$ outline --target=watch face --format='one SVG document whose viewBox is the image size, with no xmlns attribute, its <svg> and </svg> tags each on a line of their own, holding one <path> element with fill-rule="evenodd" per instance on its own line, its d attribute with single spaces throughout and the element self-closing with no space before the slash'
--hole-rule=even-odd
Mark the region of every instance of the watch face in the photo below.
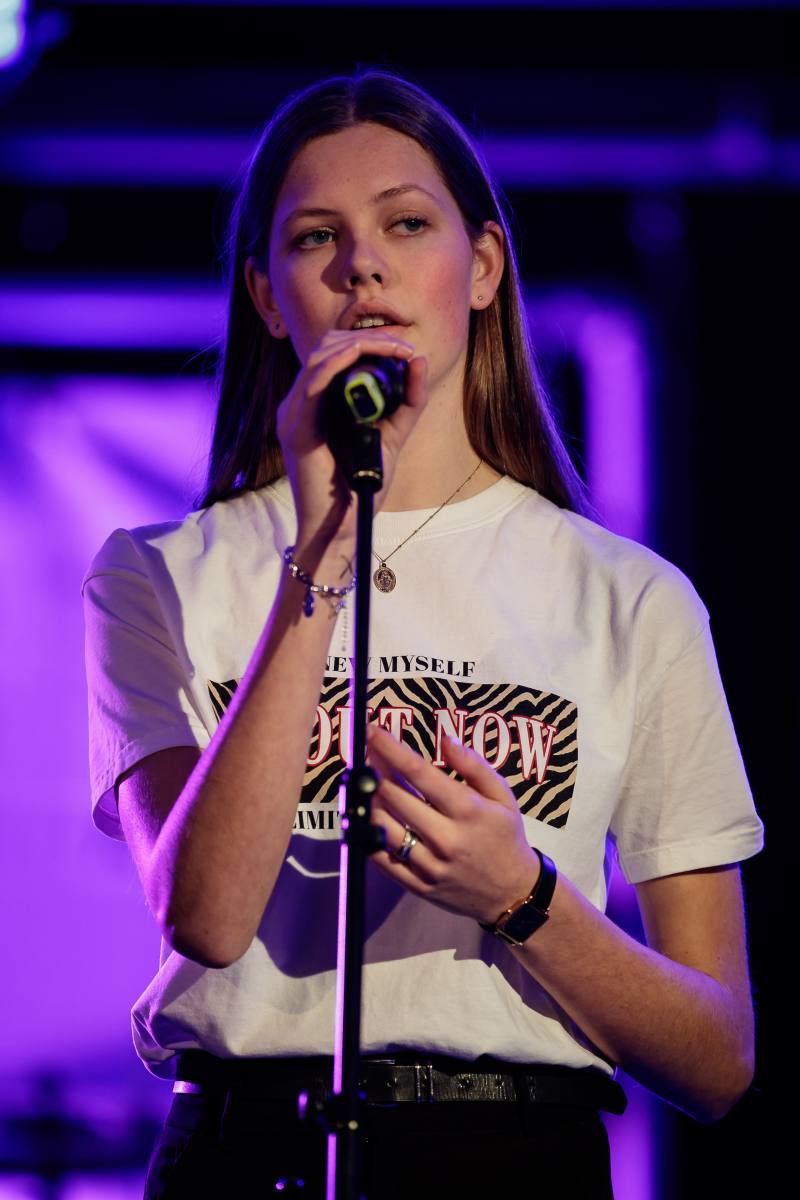
<svg viewBox="0 0 800 1200">
<path fill-rule="evenodd" d="M 497 931 L 513 944 L 521 944 L 539 928 L 548 918 L 548 914 L 537 908 L 531 903 L 526 903 L 514 912 Z"/>
<path fill-rule="evenodd" d="M 510 945 L 520 945 L 548 919 L 548 912 L 554 893 L 557 881 L 557 872 L 554 862 L 546 854 L 534 847 L 541 864 L 540 874 L 529 896 L 517 906 L 511 914 L 504 919 L 500 919 L 494 925 L 481 923 L 481 927 L 501 938 Z"/>
</svg>

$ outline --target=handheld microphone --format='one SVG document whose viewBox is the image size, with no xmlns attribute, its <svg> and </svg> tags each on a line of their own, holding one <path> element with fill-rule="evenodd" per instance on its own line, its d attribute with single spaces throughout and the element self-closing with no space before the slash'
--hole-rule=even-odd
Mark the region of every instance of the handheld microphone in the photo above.
<svg viewBox="0 0 800 1200">
<path fill-rule="evenodd" d="M 346 423 L 350 428 L 354 424 L 372 424 L 393 413 L 404 400 L 407 365 L 405 360 L 387 356 L 373 355 L 362 355 L 357 362 L 334 376 L 323 394 L 320 404 L 321 431 L 324 435 Z"/>
<path fill-rule="evenodd" d="M 369 475 L 375 480 L 383 478 L 380 465 L 380 435 L 375 427 L 380 420 L 396 412 L 403 402 L 408 365 L 404 360 L 381 354 L 363 354 L 354 364 L 335 374 L 320 398 L 318 419 L 320 437 L 324 438 L 343 473 L 353 487 L 357 476 Z"/>
<path fill-rule="evenodd" d="M 354 444 L 359 438 L 359 432 L 395 412 L 404 401 L 407 370 L 407 361 L 393 357 L 376 355 L 362 355 L 354 364 L 340 372 L 331 380 L 320 400 L 318 421 L 319 431 L 346 474 L 350 474 Z"/>
</svg>

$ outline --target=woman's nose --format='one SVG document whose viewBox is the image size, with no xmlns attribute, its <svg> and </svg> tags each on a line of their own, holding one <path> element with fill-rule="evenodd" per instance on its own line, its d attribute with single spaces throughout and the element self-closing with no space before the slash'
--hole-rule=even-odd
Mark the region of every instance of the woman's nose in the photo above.
<svg viewBox="0 0 800 1200">
<path fill-rule="evenodd" d="M 382 275 L 379 272 L 375 271 L 368 275 L 353 274 L 349 276 L 348 283 L 351 288 L 354 288 L 368 279 L 372 279 L 379 283 L 383 283 Z"/>
<path fill-rule="evenodd" d="M 347 285 L 351 288 L 373 281 L 385 285 L 388 281 L 388 270 L 386 262 L 372 242 L 363 239 L 353 240 L 346 249 L 343 266 L 343 272 Z"/>
</svg>

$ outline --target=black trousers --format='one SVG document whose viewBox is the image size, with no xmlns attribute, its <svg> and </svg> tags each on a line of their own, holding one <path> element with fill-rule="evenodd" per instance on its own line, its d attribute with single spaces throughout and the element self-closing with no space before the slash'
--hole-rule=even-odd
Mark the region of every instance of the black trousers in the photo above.
<svg viewBox="0 0 800 1200">
<path fill-rule="evenodd" d="M 506 1197 L 558 1196 L 560 1200 L 613 1200 L 608 1140 L 600 1114 L 592 1109 L 558 1105 L 455 1101 L 432 1104 L 366 1105 L 364 1116 L 363 1194 L 370 1200 L 500 1200 Z M 212 1195 L 222 1200 L 243 1200 L 292 1195 L 308 1200 L 325 1200 L 326 1140 L 321 1131 L 298 1124 L 293 1103 L 240 1097 L 234 1089 L 213 1094 L 175 1094 L 148 1168 L 144 1200 L 191 1200 Z"/>
</svg>

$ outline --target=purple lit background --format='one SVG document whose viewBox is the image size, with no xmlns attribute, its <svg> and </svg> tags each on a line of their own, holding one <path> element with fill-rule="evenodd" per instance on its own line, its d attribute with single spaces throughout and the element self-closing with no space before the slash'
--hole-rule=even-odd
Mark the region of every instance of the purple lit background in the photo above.
<svg viewBox="0 0 800 1200">
<path fill-rule="evenodd" d="M 796 386 L 788 348 L 793 337 L 797 193 L 800 182 L 800 102 L 791 87 L 799 23 L 789 4 L 648 4 L 514 4 L 506 11 L 476 2 L 459 18 L 472 46 L 469 58 L 452 41 L 453 8 L 418 5 L 307 9 L 259 3 L 74 3 L 21 5 L 29 41 L 4 59 L 0 28 L 0 256 L 0 552 L 4 586 L 0 646 L 6 681 L 2 727 L 0 1091 L 0 1200 L 45 1196 L 81 1200 L 133 1200 L 170 1091 L 143 1071 L 130 1046 L 129 1009 L 157 966 L 158 935 L 126 848 L 95 833 L 89 817 L 80 580 L 90 559 L 110 530 L 182 516 L 201 486 L 213 408 L 211 348 L 222 328 L 224 299 L 216 263 L 234 178 L 264 119 L 287 91 L 369 60 L 408 72 L 473 123 L 488 160 L 515 208 L 534 343 L 569 439 L 599 509 L 612 529 L 652 546 L 687 571 L 708 605 L 734 720 L 771 850 L 744 868 L 761 1033 L 757 1088 L 719 1127 L 701 1129 L 630 1081 L 627 1116 L 609 1119 L 617 1200 L 744 1195 L 752 1144 L 767 1149 L 769 1078 L 780 1022 L 772 1021 L 770 931 L 780 915 L 777 887 L 793 840 L 780 829 L 786 771 L 773 748 L 794 742 L 797 706 L 791 668 L 797 660 L 794 583 L 785 565 L 794 447 L 781 411 Z M 47 1187 L 34 1175 L 48 1160 L 41 1116 L 69 1119 L 74 1169 Z M 639 925 L 632 893 L 616 877 L 610 897 L 615 918 L 635 932 Z M 753 698 L 769 698 L 769 747 L 752 712 Z M 474 62 L 482 28 L 496 52 Z"/>
</svg>

